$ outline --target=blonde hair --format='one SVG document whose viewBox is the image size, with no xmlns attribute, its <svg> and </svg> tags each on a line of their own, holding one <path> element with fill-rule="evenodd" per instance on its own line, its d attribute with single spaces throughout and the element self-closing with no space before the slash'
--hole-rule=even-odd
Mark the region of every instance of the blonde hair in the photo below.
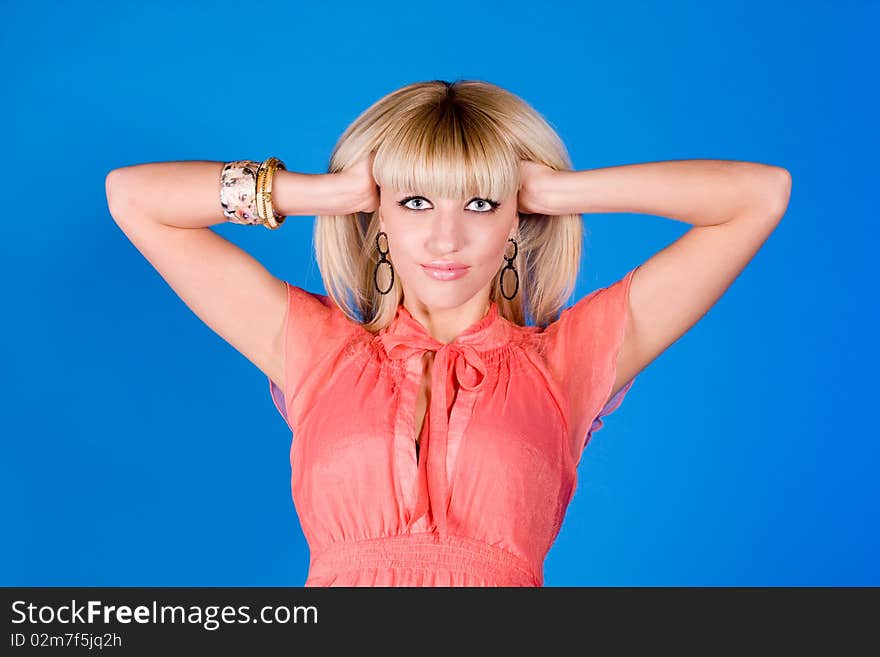
<svg viewBox="0 0 880 657">
<path fill-rule="evenodd" d="M 412 83 L 384 96 L 358 116 L 339 138 L 330 158 L 328 173 L 337 173 L 375 150 L 372 174 L 378 185 L 412 190 L 416 193 L 451 198 L 506 198 L 519 189 L 519 159 L 531 160 L 558 170 L 572 170 L 566 146 L 546 120 L 524 100 L 492 83 L 474 80 L 432 81 Z M 500 315 L 517 324 L 525 326 L 527 316 L 540 327 L 556 320 L 563 305 L 574 289 L 581 256 L 583 224 L 580 214 L 551 216 L 519 213 L 518 252 L 514 262 L 519 278 L 519 293 L 510 301 L 501 294 L 499 276 L 505 261 L 501 261 L 490 290 L 490 300 L 497 301 Z M 346 215 L 318 215 L 314 231 L 316 258 L 327 293 L 347 316 L 373 333 L 390 324 L 402 299 L 402 288 L 397 275 L 390 293 L 382 295 L 375 289 L 374 272 L 380 256 L 375 244 L 380 225 L 377 212 Z M 514 278 L 508 275 L 504 289 L 509 293 Z M 386 256 L 393 263 L 393 252 Z M 378 283 L 387 289 L 387 281 Z M 383 265 L 380 274 L 389 269 Z"/>
</svg>

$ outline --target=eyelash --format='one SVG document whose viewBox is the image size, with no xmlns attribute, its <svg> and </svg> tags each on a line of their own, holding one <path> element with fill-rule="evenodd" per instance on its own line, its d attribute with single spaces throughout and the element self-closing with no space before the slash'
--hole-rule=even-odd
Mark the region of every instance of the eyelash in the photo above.
<svg viewBox="0 0 880 657">
<path fill-rule="evenodd" d="M 480 214 L 491 214 L 495 212 L 501 204 L 497 201 L 491 199 L 475 197 L 469 201 L 468 205 L 475 201 L 483 201 L 487 203 L 491 206 L 491 210 L 473 211 Z M 406 203 L 414 199 L 419 199 L 427 201 L 425 197 L 417 195 L 408 196 L 398 202 L 398 205 L 407 210 L 418 212 L 422 211 L 422 209 L 418 209 L 406 207 Z"/>
</svg>

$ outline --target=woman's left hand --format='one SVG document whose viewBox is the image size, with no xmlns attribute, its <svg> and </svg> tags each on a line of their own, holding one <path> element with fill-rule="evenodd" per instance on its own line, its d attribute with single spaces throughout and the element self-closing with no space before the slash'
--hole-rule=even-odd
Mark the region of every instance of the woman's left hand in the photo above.
<svg viewBox="0 0 880 657">
<path fill-rule="evenodd" d="M 553 204 L 550 191 L 563 173 L 543 164 L 528 160 L 520 160 L 520 185 L 517 198 L 518 212 L 528 214 L 554 215 L 559 213 Z"/>
</svg>

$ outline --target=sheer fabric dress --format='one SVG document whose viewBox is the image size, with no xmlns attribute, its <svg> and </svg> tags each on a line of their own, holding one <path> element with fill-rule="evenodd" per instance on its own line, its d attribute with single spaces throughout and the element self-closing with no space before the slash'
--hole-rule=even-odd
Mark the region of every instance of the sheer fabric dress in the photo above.
<svg viewBox="0 0 880 657">
<path fill-rule="evenodd" d="M 544 328 L 518 325 L 503 318 L 494 302 L 486 315 L 448 344 L 434 340 L 401 304 L 392 323 L 375 335 L 346 317 L 330 298 L 286 283 L 288 295 L 284 350 L 284 380 L 280 386 L 269 380 L 273 401 L 292 433 L 290 454 L 292 499 L 311 552 L 306 586 L 542 586 L 544 560 L 558 533 L 577 484 L 577 467 L 590 436 L 603 425 L 603 418 L 618 408 L 635 378 L 611 398 L 617 358 L 623 338 L 633 269 L 612 285 L 596 290 L 562 311 L 558 319 Z M 430 375 L 431 390 L 417 454 L 415 439 L 416 402 L 424 374 L 422 355 L 434 351 Z"/>
</svg>

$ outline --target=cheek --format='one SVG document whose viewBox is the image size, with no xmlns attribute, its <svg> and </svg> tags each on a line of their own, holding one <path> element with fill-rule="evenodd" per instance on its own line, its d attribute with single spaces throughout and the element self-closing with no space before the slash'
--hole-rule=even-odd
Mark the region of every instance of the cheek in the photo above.
<svg viewBox="0 0 880 657">
<path fill-rule="evenodd" d="M 484 235 L 480 243 L 479 252 L 479 259 L 488 265 L 494 266 L 503 262 L 503 257 L 508 245 L 507 239 L 509 235 L 509 231 L 506 227 L 502 227 L 498 230 L 493 231 L 489 234 Z"/>
<path fill-rule="evenodd" d="M 420 238 L 413 230 L 401 229 L 397 228 L 394 233 L 390 243 L 391 257 L 397 256 L 400 261 L 408 261 L 416 259 L 420 256 L 419 250 Z"/>
<path fill-rule="evenodd" d="M 395 213 L 386 213 L 383 220 L 384 226 L 379 229 L 384 230 L 388 235 L 388 241 L 390 253 L 388 256 L 393 258 L 396 254 L 400 257 L 404 257 L 406 253 L 412 251 L 412 246 L 418 240 L 413 227 Z"/>
</svg>

